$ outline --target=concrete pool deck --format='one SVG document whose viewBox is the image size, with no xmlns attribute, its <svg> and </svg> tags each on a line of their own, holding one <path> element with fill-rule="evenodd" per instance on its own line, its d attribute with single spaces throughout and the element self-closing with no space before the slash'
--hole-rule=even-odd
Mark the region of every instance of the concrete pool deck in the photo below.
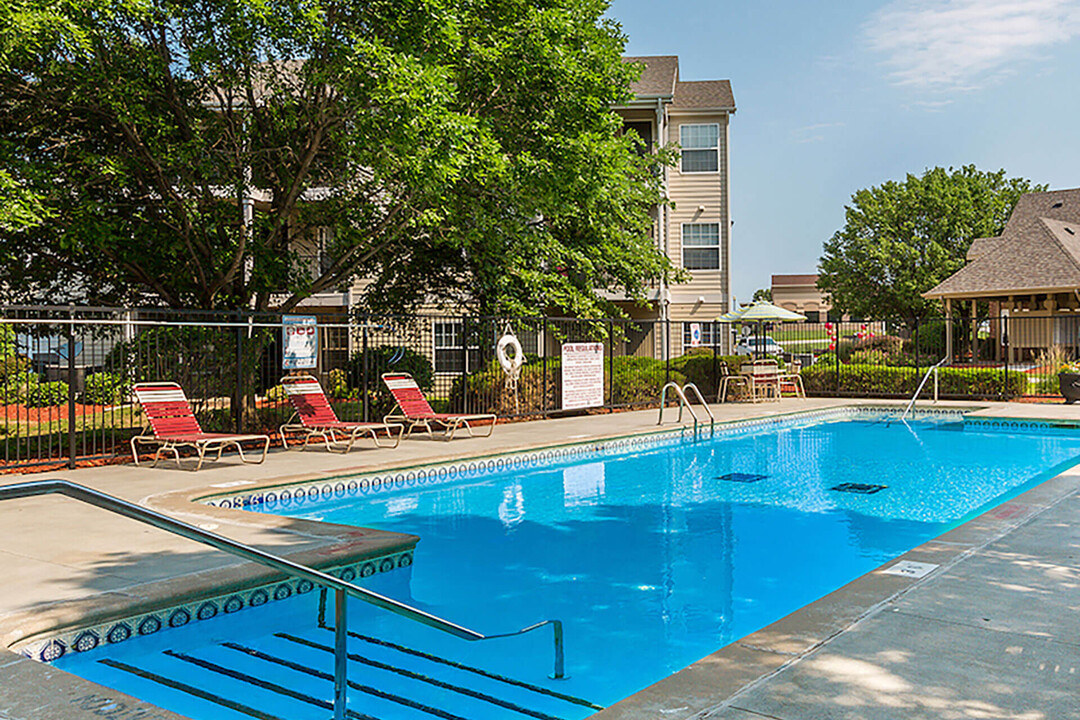
<svg viewBox="0 0 1080 720">
<path fill-rule="evenodd" d="M 1025 718 L 1080 718 L 1080 696 L 1074 690 L 1080 678 L 1080 535 L 1080 470 L 1071 470 L 904 556 L 940 566 L 923 579 L 874 572 L 597 715 L 604 720 L 650 718 Z M 274 452 L 263 466 L 241 465 L 233 455 L 194 473 L 163 463 L 157 467 L 111 466 L 22 477 L 5 475 L 0 484 L 60 477 L 154 508 L 244 542 L 299 559 L 323 561 L 371 550 L 356 543 L 381 542 L 382 538 L 357 538 L 354 529 L 192 505 L 179 499 L 212 486 L 242 488 L 253 483 L 320 477 L 655 431 L 657 410 L 500 425 L 491 439 L 408 440 L 397 450 L 358 449 L 341 457 L 316 448 L 303 452 Z M 6 581 L 0 586 L 0 636 L 9 644 L 18 640 L 17 622 L 31 616 L 62 625 L 78 621 L 70 610 L 95 602 L 138 602 L 148 591 L 198 578 L 214 582 L 244 572 L 242 564 L 216 551 L 60 497 L 0 502 L 0 564 Z M 43 665 L 0 650 L 0 718 L 102 717 L 101 705 L 87 695 L 135 708 L 139 702 Z M 881 404 L 859 400 L 811 399 L 761 405 L 712 405 L 719 422 L 847 405 Z M 975 415 L 1080 421 L 1080 406 L 942 402 L 941 406 L 978 408 Z M 175 718 L 171 713 L 148 706 L 142 717 Z"/>
</svg>

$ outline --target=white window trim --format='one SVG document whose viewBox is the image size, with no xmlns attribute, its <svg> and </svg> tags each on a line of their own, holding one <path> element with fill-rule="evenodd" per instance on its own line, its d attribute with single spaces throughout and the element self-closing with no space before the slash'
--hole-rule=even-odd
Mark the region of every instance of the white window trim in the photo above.
<svg viewBox="0 0 1080 720">
<path fill-rule="evenodd" d="M 446 376 L 459 376 L 463 373 L 459 370 L 449 371 L 446 370 L 442 371 L 437 370 L 437 352 L 440 350 L 455 350 L 463 352 L 463 356 L 466 366 L 466 372 L 469 372 L 468 367 L 468 352 L 471 350 L 480 350 L 480 344 L 471 347 L 459 346 L 449 346 L 441 347 L 437 345 L 437 339 L 436 326 L 439 324 L 459 326 L 461 341 L 466 343 L 465 334 L 465 321 L 449 319 L 444 320 L 440 319 L 433 319 L 431 326 L 432 345 L 431 360 L 432 368 L 435 375 Z"/>
<path fill-rule="evenodd" d="M 693 273 L 723 272 L 723 255 L 721 251 L 723 244 L 722 229 L 719 222 L 690 222 L 688 223 L 681 223 L 679 240 L 680 244 L 680 250 L 679 263 L 680 267 Z M 714 247 L 717 249 L 718 264 L 716 268 L 696 269 L 687 267 L 685 263 L 685 251 L 687 248 L 696 249 L 708 249 Z M 686 231 L 687 226 L 697 226 L 700 225 L 717 225 L 717 242 L 715 246 L 711 245 L 688 245 L 685 243 Z"/>
<path fill-rule="evenodd" d="M 678 127 L 680 142 L 680 155 L 678 169 L 680 175 L 719 175 L 721 171 L 720 152 L 720 123 L 690 123 L 680 123 Z M 684 171 L 682 165 L 682 153 L 684 149 L 681 145 L 682 133 L 682 127 L 687 126 L 708 126 L 710 125 L 717 128 L 717 142 L 715 149 L 717 156 L 717 169 L 713 171 L 706 170 L 696 171 Z M 711 148 L 685 148 L 688 150 L 706 150 Z"/>
</svg>

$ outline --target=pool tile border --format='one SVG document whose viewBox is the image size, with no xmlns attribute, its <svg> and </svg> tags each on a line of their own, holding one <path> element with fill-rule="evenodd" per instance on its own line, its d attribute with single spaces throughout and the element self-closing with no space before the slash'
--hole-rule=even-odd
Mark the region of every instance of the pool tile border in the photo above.
<svg viewBox="0 0 1080 720">
<path fill-rule="evenodd" d="M 133 637 L 151 635 L 163 630 L 182 627 L 188 624 L 256 607 L 313 591 L 317 588 L 310 580 L 292 578 L 280 582 L 202 599 L 99 624 L 80 628 L 14 645 L 11 649 L 28 658 L 45 663 L 51 663 L 69 654 L 94 650 L 104 645 L 121 643 Z M 370 558 L 324 571 L 347 582 L 411 566 L 413 561 L 413 550 Z"/>
<path fill-rule="evenodd" d="M 338 476 L 316 480 L 309 479 L 245 491 L 222 492 L 196 498 L 197 502 L 224 509 L 249 509 L 258 507 L 260 512 L 272 512 L 279 508 L 297 507 L 309 502 L 364 496 L 409 487 L 438 485 L 459 480 L 466 476 L 480 476 L 513 468 L 533 468 L 560 463 L 573 458 L 593 457 L 598 458 L 629 451 L 684 443 L 695 440 L 693 426 L 684 426 L 650 433 L 543 448 L 535 451 L 516 451 L 478 458 L 403 467 L 386 471 Z M 817 421 L 855 419 L 878 420 L 900 418 L 901 409 L 877 407 L 841 407 L 716 424 L 716 436 L 740 437 L 764 427 L 790 427 Z M 963 420 L 967 411 L 950 408 L 915 409 L 912 414 L 916 418 L 937 418 Z M 708 426 L 703 424 L 697 432 L 708 434 Z"/>
</svg>

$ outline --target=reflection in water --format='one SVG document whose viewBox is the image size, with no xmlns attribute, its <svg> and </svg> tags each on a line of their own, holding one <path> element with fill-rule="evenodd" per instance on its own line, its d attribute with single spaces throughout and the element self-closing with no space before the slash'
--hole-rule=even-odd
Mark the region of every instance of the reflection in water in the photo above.
<svg viewBox="0 0 1080 720">
<path fill-rule="evenodd" d="M 564 507 L 590 506 L 599 504 L 604 499 L 605 481 L 605 465 L 602 461 L 578 466 L 567 467 L 563 471 L 563 487 Z"/>
<path fill-rule="evenodd" d="M 525 518 L 525 502 L 521 484 L 516 482 L 504 486 L 502 490 L 502 501 L 498 508 L 498 515 L 505 529 L 511 529 Z"/>
</svg>

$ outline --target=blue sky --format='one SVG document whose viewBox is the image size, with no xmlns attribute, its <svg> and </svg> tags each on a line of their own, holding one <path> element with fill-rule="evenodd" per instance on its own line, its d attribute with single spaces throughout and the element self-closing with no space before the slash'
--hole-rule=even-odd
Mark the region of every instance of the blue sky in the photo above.
<svg viewBox="0 0 1080 720">
<path fill-rule="evenodd" d="M 815 273 L 823 242 L 843 225 L 845 205 L 856 190 L 933 167 L 972 164 L 983 170 L 999 170 L 1059 189 L 1080 185 L 1080 0 L 917 0 L 810 2 L 803 0 L 613 0 L 609 15 L 622 24 L 630 55 L 677 54 L 682 80 L 731 79 L 738 109 L 731 126 L 733 290 L 740 301 L 747 300 L 757 287 L 767 287 L 772 273 Z"/>
</svg>

